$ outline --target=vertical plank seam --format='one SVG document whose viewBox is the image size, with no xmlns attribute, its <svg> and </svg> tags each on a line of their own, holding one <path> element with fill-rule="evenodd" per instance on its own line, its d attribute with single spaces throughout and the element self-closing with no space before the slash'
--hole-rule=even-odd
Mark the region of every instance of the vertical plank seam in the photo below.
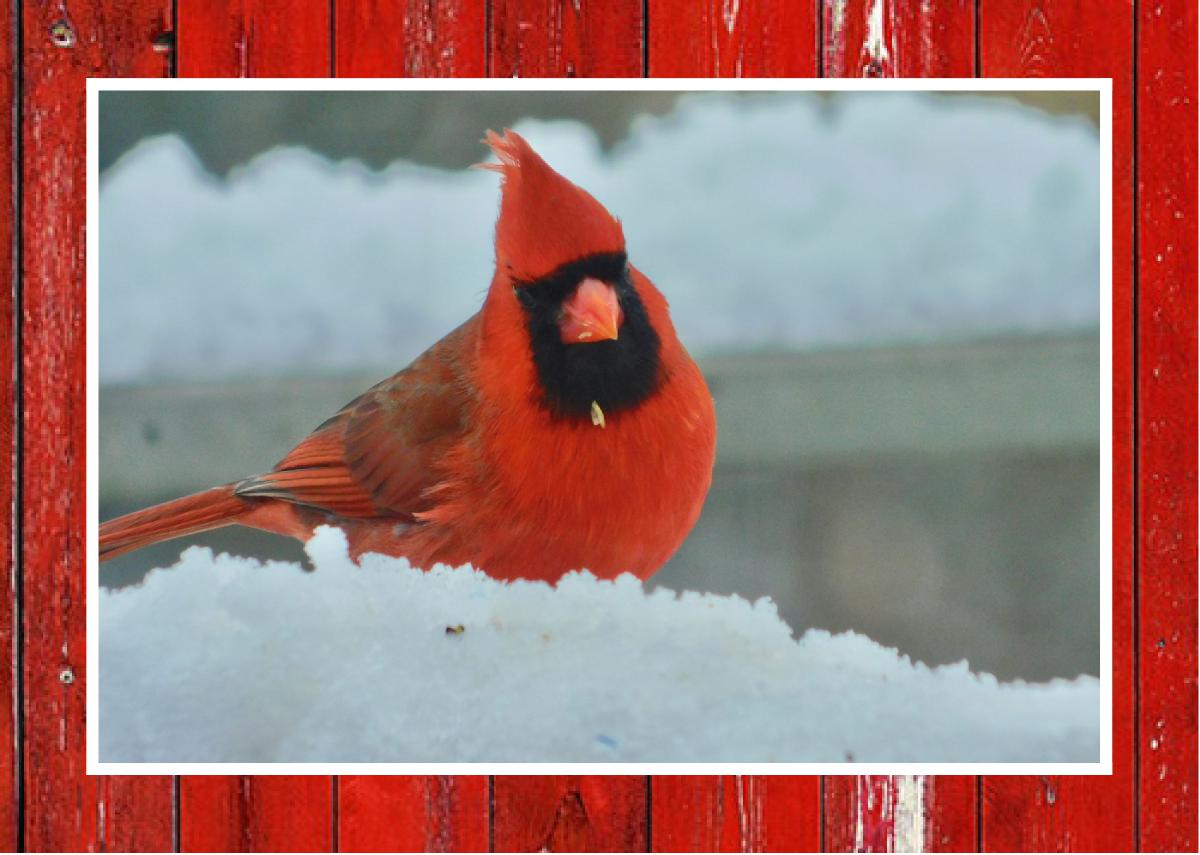
<svg viewBox="0 0 1200 855">
<path fill-rule="evenodd" d="M 488 785 L 488 852 L 495 852 L 495 775 L 489 775 L 487 779 Z"/>
<path fill-rule="evenodd" d="M 654 850 L 652 834 L 653 834 L 653 775 L 646 775 L 644 778 L 644 799 L 645 821 L 645 851 L 650 852 Z"/>
<path fill-rule="evenodd" d="M 178 47 L 179 43 L 178 32 L 179 27 L 178 0 L 170 0 L 170 15 L 169 30 L 171 35 L 170 48 L 167 55 L 167 76 L 174 79 L 178 77 Z"/>
<path fill-rule="evenodd" d="M 642 6 L 642 78 L 650 78 L 650 0 L 643 0 Z M 649 783 L 649 775 L 647 780 Z"/>
<path fill-rule="evenodd" d="M 1141 632 L 1140 622 L 1141 482 L 1140 466 L 1141 448 L 1140 423 L 1140 289 L 1139 268 L 1140 264 L 1139 153 L 1139 1 L 1132 2 L 1131 53 L 1131 156 L 1130 187 L 1124 189 L 1131 194 L 1131 319 L 1132 337 L 1131 400 L 1131 529 L 1131 677 L 1131 687 L 1133 694 L 1133 754 L 1132 761 L 1133 795 L 1133 851 L 1141 851 L 1141 755 L 1140 654 Z M 1116 735 L 1114 731 L 1110 751 L 1115 754 Z"/>
<path fill-rule="evenodd" d="M 824 8 L 825 0 L 817 0 L 814 4 L 815 12 L 817 20 L 817 37 L 815 46 L 817 78 L 825 78 L 825 67 L 824 59 L 825 55 L 824 42 Z M 823 837 L 822 839 L 822 849 L 824 846 Z"/>
<path fill-rule="evenodd" d="M 172 777 L 172 850 L 177 853 L 182 851 L 181 836 L 181 776 L 176 775 Z"/>
<path fill-rule="evenodd" d="M 337 40 L 336 36 L 337 4 L 336 0 L 328 0 L 329 20 L 328 27 L 329 49 L 329 58 L 328 77 L 333 78 L 338 77 L 337 70 Z"/>
<path fill-rule="evenodd" d="M 331 825 L 330 840 L 331 851 L 335 853 L 340 852 L 340 785 L 339 776 L 333 774 L 330 778 L 331 805 L 330 818 Z"/>
<path fill-rule="evenodd" d="M 13 432 L 10 473 L 14 479 L 12 505 L 10 509 L 10 552 L 13 593 L 13 620 L 14 752 L 13 765 L 17 851 L 26 851 L 25 679 L 24 582 L 23 554 L 24 510 L 23 484 L 24 454 L 23 322 L 24 310 L 23 204 L 24 120 L 24 24 L 21 0 L 13 0 L 9 7 L 12 18 L 12 159 L 11 169 L 12 185 L 10 203 L 12 207 L 12 357 L 13 401 L 12 406 Z"/>
<path fill-rule="evenodd" d="M 826 829 L 826 776 L 818 776 L 818 808 L 818 847 L 821 852 L 827 852 Z"/>
<path fill-rule="evenodd" d="M 973 73 L 976 78 L 982 77 L 981 43 L 981 22 L 982 0 L 974 0 L 974 8 L 972 25 L 973 27 L 973 44 L 974 48 L 973 61 Z"/>
<path fill-rule="evenodd" d="M 179 72 L 180 26 L 180 20 L 178 6 L 179 0 L 171 0 L 171 28 L 173 36 L 171 44 L 171 50 L 169 55 L 168 76 L 172 78 L 179 78 Z"/>
</svg>

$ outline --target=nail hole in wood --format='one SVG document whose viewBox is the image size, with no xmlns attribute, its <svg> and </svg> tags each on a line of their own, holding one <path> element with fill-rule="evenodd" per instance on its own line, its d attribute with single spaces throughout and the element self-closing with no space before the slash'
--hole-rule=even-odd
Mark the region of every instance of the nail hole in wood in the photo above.
<svg viewBox="0 0 1200 855">
<path fill-rule="evenodd" d="M 72 26 L 68 21 L 61 19 L 52 24 L 50 28 L 50 33 L 53 44 L 61 48 L 72 48 L 76 43 L 76 36 Z"/>
</svg>

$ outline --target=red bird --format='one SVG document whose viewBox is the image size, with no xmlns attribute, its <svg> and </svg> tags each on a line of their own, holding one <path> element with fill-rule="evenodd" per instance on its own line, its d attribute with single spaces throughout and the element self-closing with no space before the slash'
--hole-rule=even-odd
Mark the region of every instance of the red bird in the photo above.
<svg viewBox="0 0 1200 855">
<path fill-rule="evenodd" d="M 647 579 L 675 552 L 697 519 L 710 483 L 717 436 L 712 398 L 700 371 L 676 336 L 664 296 L 627 261 L 622 226 L 595 198 L 551 169 L 517 133 L 486 136 L 500 162 L 484 166 L 502 175 L 502 198 L 495 238 L 495 272 L 482 309 L 397 374 L 365 392 L 316 429 L 271 471 L 108 521 L 99 528 L 102 561 L 155 542 L 237 523 L 306 540 L 320 524 L 343 528 L 353 556 L 372 551 L 406 558 L 416 567 L 471 564 L 496 578 L 556 580 L 571 569 L 586 569 L 604 579 L 627 571 Z"/>
</svg>

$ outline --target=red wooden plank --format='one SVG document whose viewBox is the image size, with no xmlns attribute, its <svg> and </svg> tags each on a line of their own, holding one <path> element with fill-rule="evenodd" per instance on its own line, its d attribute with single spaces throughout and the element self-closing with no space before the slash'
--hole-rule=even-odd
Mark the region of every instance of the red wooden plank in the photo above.
<svg viewBox="0 0 1200 855">
<path fill-rule="evenodd" d="M 1185 0 L 1166 0 L 1141 5 L 1138 32 L 1138 171 L 1139 429 L 1139 521 L 1138 626 L 1140 847 L 1149 851 L 1195 851 L 1197 847 L 1197 623 L 1196 342 L 1197 106 L 1196 3 Z"/>
<path fill-rule="evenodd" d="M 817 72 L 817 8 L 814 0 L 770 0 L 762 3 L 732 4 L 710 0 L 698 4 L 689 0 L 650 0 L 648 70 L 650 76 L 733 76 L 756 77 L 814 76 Z M 813 777 L 660 776 L 652 779 L 652 849 L 659 851 L 816 851 L 820 844 L 820 778 Z"/>
<path fill-rule="evenodd" d="M 817 0 L 765 0 L 761 2 L 730 3 L 726 0 L 649 0 L 649 75 L 663 77 L 811 77 L 817 74 Z"/>
<path fill-rule="evenodd" d="M 782 776 L 657 776 L 651 780 L 652 828 L 652 850 L 676 852 L 727 852 L 818 851 L 820 846 L 821 809 L 820 780 L 816 777 Z"/>
<path fill-rule="evenodd" d="M 456 852 L 487 851 L 489 842 L 489 780 L 483 776 L 407 776 L 401 777 L 345 776 L 338 781 L 338 834 L 339 852 Z"/>
<path fill-rule="evenodd" d="M 887 0 L 824 0 L 822 8 L 822 73 L 829 77 L 937 77 L 970 76 L 975 73 L 975 4 L 964 0 L 933 0 L 917 4 Z M 978 787 L 974 777 L 940 777 L 831 776 L 824 779 L 825 851 L 972 851 L 977 847 Z"/>
<path fill-rule="evenodd" d="M 336 74 L 340 77 L 482 77 L 486 72 L 486 0 L 443 0 L 437 3 L 420 0 L 397 2 L 386 0 L 339 0 L 336 7 L 335 48 Z"/>
<path fill-rule="evenodd" d="M 96 820 L 97 824 L 95 850 L 111 852 L 155 852 L 174 849 L 174 818 L 175 812 L 173 779 L 168 777 L 127 777 L 105 776 L 88 778 L 97 786 Z"/>
<path fill-rule="evenodd" d="M 647 781 L 644 777 L 624 776 L 496 776 L 493 786 L 494 813 L 493 826 L 493 849 L 498 851 L 645 851 L 647 847 Z"/>
<path fill-rule="evenodd" d="M 1009 778 L 990 776 L 985 779 L 983 823 L 983 851 L 1017 852 L 1133 852 L 1133 831 L 1128 817 L 1132 812 L 1132 787 L 1128 777 L 1111 783 L 1108 779 L 1061 776 L 1026 776 Z M 1123 814 L 1116 823 L 1109 821 L 1104 814 L 1111 806 Z M 1120 793 L 1114 793 L 1114 783 L 1119 787 Z"/>
<path fill-rule="evenodd" d="M 324 77 L 332 71 L 331 4 L 326 0 L 295 0 L 289 3 L 252 0 L 178 0 L 177 67 L 180 76 L 247 77 Z M 329 851 L 334 845 L 333 779 L 327 776 L 299 777 L 186 777 L 180 780 L 180 845 L 184 851 Z"/>
<path fill-rule="evenodd" d="M 171 780 L 167 778 L 89 778 L 84 775 L 85 638 L 84 491 L 85 408 L 84 365 L 85 78 L 89 76 L 163 76 L 166 58 L 153 50 L 153 38 L 169 28 L 170 4 L 164 0 L 127 0 L 118 4 L 23 4 L 23 280 L 24 472 L 37 477 L 24 477 L 23 544 L 25 843 L 29 850 L 169 849 L 172 841 Z"/>
<path fill-rule="evenodd" d="M 180 76 L 195 77 L 325 77 L 331 72 L 331 13 L 329 0 L 178 0 L 177 67 Z"/>
<path fill-rule="evenodd" d="M 956 852 L 975 851 L 977 847 L 977 778 L 962 776 L 858 776 L 833 776 L 825 779 L 825 833 L 824 850 L 830 852 Z"/>
<path fill-rule="evenodd" d="M 979 819 L 980 809 L 979 796 L 980 778 L 971 776 L 938 776 L 925 778 L 923 798 L 926 814 L 925 820 L 924 841 L 925 850 L 933 852 L 978 851 L 979 839 Z"/>
<path fill-rule="evenodd" d="M 180 850 L 185 851 L 210 852 L 331 851 L 333 847 L 333 783 L 328 776 L 259 776 L 253 777 L 189 776 L 181 779 L 180 804 Z"/>
<path fill-rule="evenodd" d="M 15 456 L 13 421 L 14 383 L 13 303 L 16 287 L 14 248 L 16 209 L 12 166 L 15 162 L 13 131 L 16 100 L 13 47 L 16 43 L 16 7 L 10 4 L 0 16 L 0 100 L 4 112 L 3 124 L 0 128 L 0 293 L 0 448 L 4 471 L 0 478 L 0 507 L 6 509 L 0 523 L 0 696 L 0 786 L 0 851 L 17 851 L 19 817 L 17 776 L 18 758 L 16 709 L 19 702 L 15 677 L 19 666 L 14 628 L 18 592 L 12 555 L 13 542 L 12 517 Z"/>
<path fill-rule="evenodd" d="M 980 13 L 981 72 L 987 76 L 1084 76 L 1113 78 L 1113 480 L 1113 775 L 1109 777 L 985 777 L 982 825 L 984 850 L 1005 851 L 1068 850 L 1130 851 L 1134 845 L 1134 674 L 1133 667 L 1132 472 L 1132 274 L 1132 8 L 1123 0 L 1107 0 L 1085 4 L 1070 0 L 1028 0 L 1018 3 L 983 3 Z"/>
<path fill-rule="evenodd" d="M 969 0 L 927 0 L 919 3 L 906 0 L 823 0 L 823 74 L 828 77 L 957 77 L 974 75 L 974 3 Z"/>
<path fill-rule="evenodd" d="M 608 77 L 641 76 L 643 72 L 643 0 L 491 0 L 489 75 L 495 77 Z"/>
</svg>

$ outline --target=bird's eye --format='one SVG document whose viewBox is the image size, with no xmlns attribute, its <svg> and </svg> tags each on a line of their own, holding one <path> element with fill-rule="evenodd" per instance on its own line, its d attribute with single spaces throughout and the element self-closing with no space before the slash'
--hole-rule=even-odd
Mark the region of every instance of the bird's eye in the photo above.
<svg viewBox="0 0 1200 855">
<path fill-rule="evenodd" d="M 527 309 L 532 309 L 535 302 L 534 296 L 529 289 L 514 286 L 513 290 L 515 295 L 522 306 Z"/>
</svg>

